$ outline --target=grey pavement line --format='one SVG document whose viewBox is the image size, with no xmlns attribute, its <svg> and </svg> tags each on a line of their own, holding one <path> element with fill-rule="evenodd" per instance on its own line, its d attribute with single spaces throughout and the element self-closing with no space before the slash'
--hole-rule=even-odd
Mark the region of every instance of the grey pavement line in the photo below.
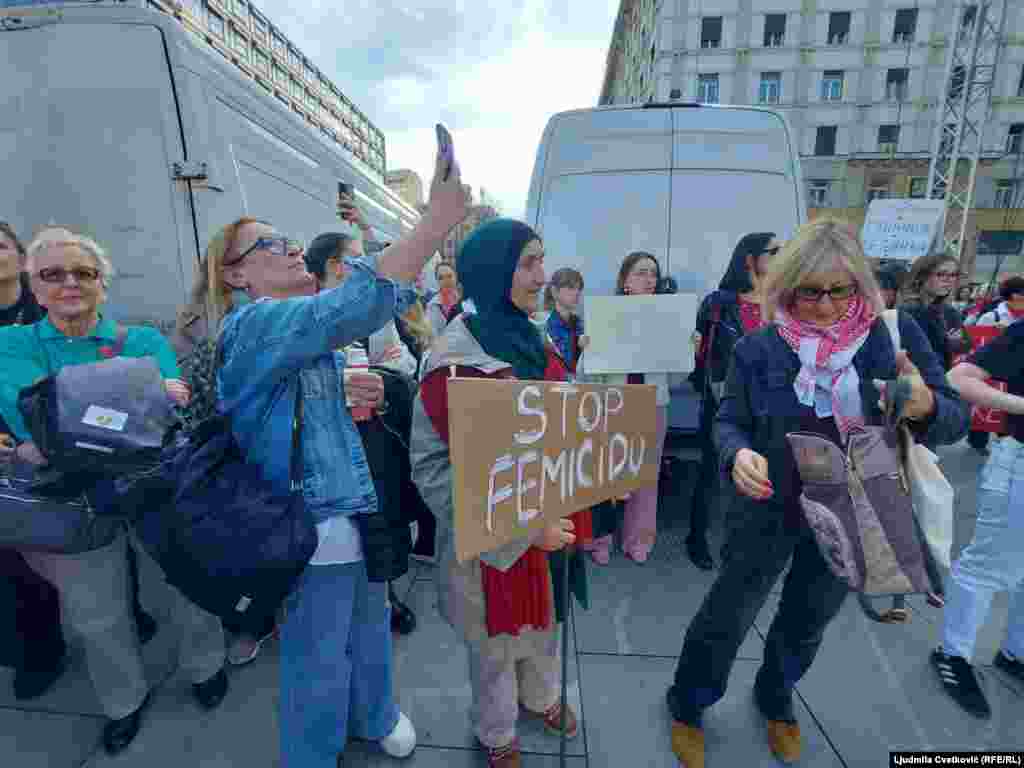
<svg viewBox="0 0 1024 768">
<path fill-rule="evenodd" d="M 578 637 L 576 621 L 576 614 L 572 599 L 568 600 L 569 610 L 569 616 L 572 626 L 572 641 L 576 664 L 577 686 L 579 694 L 580 708 L 578 719 L 582 734 L 585 766 L 589 768 L 589 746 L 587 734 L 587 726 L 585 714 L 585 700 L 583 688 L 583 680 L 582 667 L 580 663 L 580 653 L 578 643 Z"/>
<path fill-rule="evenodd" d="M 91 719 L 105 719 L 105 715 L 97 714 L 93 712 L 88 713 L 63 711 L 26 707 L 0 705 L 0 711 L 7 711 L 31 714 L 42 714 L 51 716 L 84 718 Z"/>
</svg>

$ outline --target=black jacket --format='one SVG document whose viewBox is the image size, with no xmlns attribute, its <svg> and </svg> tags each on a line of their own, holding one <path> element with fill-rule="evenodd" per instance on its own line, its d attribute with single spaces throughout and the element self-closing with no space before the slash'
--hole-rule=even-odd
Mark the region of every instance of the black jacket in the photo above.
<svg viewBox="0 0 1024 768">
<path fill-rule="evenodd" d="M 912 316 L 929 341 L 933 350 L 942 362 L 944 370 L 948 371 L 951 367 L 954 356 L 970 351 L 971 345 L 970 339 L 963 331 L 963 320 L 959 311 L 948 303 L 943 303 L 937 306 L 931 306 L 918 302 L 907 302 L 900 308 Z M 961 342 L 952 341 L 947 338 L 948 332 L 955 329 L 961 329 Z"/>
<path fill-rule="evenodd" d="M 736 345 L 724 395 L 717 414 L 713 437 L 729 487 L 734 487 L 730 475 L 737 451 L 748 447 L 766 458 L 776 496 L 764 502 L 742 497 L 745 505 L 768 505 L 782 513 L 799 497 L 800 489 L 788 487 L 795 472 L 795 462 L 785 434 L 801 429 L 801 406 L 792 387 L 801 365 L 797 356 L 772 325 L 746 336 Z M 933 445 L 954 443 L 967 433 L 970 409 L 947 382 L 941 364 L 921 330 L 908 314 L 899 312 L 899 325 L 902 345 L 935 395 L 936 409 L 929 421 L 911 425 L 919 441 Z M 879 394 L 872 380 L 892 380 L 897 376 L 894 350 L 889 332 L 880 318 L 853 360 L 858 373 L 866 422 L 871 425 L 883 424 L 883 415 L 878 406 Z M 761 506 L 757 515 L 767 511 Z"/>
</svg>

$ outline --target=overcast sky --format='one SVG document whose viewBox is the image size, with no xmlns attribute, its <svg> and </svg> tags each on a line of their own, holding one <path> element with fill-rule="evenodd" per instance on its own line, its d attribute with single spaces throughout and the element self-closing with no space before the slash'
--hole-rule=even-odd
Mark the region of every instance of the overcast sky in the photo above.
<svg viewBox="0 0 1024 768">
<path fill-rule="evenodd" d="M 441 121 L 450 128 L 465 182 L 497 199 L 505 215 L 522 218 L 538 142 L 549 115 L 563 110 L 596 106 L 619 0 L 484 0 L 256 0 L 257 4 L 308 57 L 341 88 L 385 135 L 388 169 L 413 168 L 428 187 L 435 152 L 434 123 Z"/>
</svg>

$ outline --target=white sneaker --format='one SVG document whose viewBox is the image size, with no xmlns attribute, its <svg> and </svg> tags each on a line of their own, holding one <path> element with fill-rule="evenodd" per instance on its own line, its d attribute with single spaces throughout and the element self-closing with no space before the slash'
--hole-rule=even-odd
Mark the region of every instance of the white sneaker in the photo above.
<svg viewBox="0 0 1024 768">
<path fill-rule="evenodd" d="M 414 750 L 416 746 L 416 733 L 412 723 L 404 713 L 400 713 L 398 721 L 392 732 L 379 742 L 383 750 L 389 755 L 396 758 L 404 758 L 409 756 Z"/>
</svg>

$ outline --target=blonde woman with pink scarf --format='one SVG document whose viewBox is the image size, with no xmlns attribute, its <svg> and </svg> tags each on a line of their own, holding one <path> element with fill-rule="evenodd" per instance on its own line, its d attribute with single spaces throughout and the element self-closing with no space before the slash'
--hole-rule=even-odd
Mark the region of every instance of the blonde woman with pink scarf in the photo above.
<svg viewBox="0 0 1024 768">
<path fill-rule="evenodd" d="M 829 569 L 797 505 L 802 486 L 786 433 L 809 430 L 844 446 L 849 434 L 865 425 L 882 424 L 877 381 L 909 376 L 912 392 L 904 412 L 919 440 L 935 444 L 953 443 L 967 432 L 968 409 L 945 379 L 942 365 L 913 319 L 901 312 L 898 319 L 904 350 L 895 350 L 887 327 L 880 316 L 885 304 L 856 234 L 845 222 L 820 218 L 803 226 L 769 267 L 763 294 L 764 328 L 738 341 L 712 435 L 722 464 L 737 494 L 727 559 L 687 632 L 668 701 L 672 716 L 672 748 L 684 768 L 703 768 L 705 757 L 702 712 L 724 696 L 729 675 L 740 646 L 773 587 L 791 561 L 780 603 L 765 642 L 764 659 L 753 686 L 756 705 L 766 724 L 767 744 L 776 758 L 788 764 L 800 758 L 802 740 L 792 692 L 813 662 L 828 624 L 838 613 L 849 590 Z"/>
</svg>

